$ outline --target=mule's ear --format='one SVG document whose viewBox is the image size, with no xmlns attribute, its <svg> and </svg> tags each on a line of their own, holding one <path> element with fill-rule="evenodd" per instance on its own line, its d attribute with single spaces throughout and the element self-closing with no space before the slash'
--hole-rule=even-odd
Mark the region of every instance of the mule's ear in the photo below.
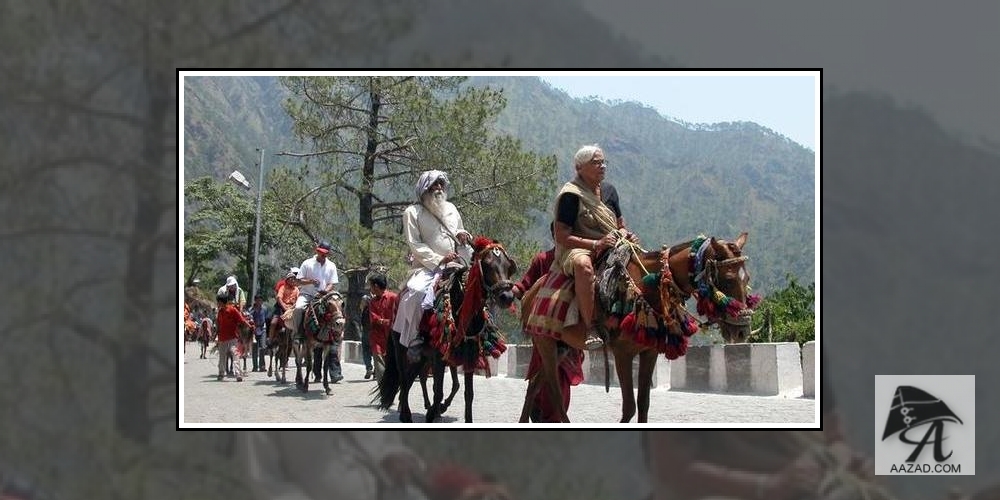
<svg viewBox="0 0 1000 500">
<path fill-rule="evenodd" d="M 735 243 L 738 248 L 742 249 L 748 238 L 748 232 L 742 232 L 736 240 Z"/>
</svg>

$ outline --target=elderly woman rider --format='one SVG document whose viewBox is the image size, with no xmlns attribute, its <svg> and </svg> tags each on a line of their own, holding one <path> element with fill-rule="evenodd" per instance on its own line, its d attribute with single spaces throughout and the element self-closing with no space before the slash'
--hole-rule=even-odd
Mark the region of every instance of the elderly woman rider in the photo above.
<svg viewBox="0 0 1000 500">
<path fill-rule="evenodd" d="M 605 177 L 606 167 L 604 152 L 596 144 L 580 147 L 573 158 L 577 176 L 561 188 L 557 196 L 555 206 L 555 264 L 561 272 L 574 278 L 574 286 L 581 320 L 588 329 L 587 349 L 599 348 L 602 342 L 593 331 L 595 301 L 594 290 L 595 273 L 592 259 L 617 243 L 620 218 L 602 201 L 601 184 Z M 636 242 L 636 237 L 629 232 L 628 238 Z"/>
</svg>

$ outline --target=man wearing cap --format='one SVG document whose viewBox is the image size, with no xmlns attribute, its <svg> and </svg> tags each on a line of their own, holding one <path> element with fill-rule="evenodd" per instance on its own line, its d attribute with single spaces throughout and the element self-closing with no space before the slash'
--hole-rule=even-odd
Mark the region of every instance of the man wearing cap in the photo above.
<svg viewBox="0 0 1000 500">
<path fill-rule="evenodd" d="M 331 248 L 329 242 L 323 241 L 316 246 L 316 252 L 314 256 L 302 262 L 296 280 L 299 286 L 299 295 L 296 302 L 293 317 L 293 330 L 297 335 L 300 331 L 306 306 L 320 291 L 331 292 L 335 290 L 339 280 L 336 266 L 328 257 Z M 314 370 L 315 378 L 319 379 L 322 362 L 322 357 L 314 354 Z M 339 380 L 339 370 L 338 357 L 333 357 L 334 382 Z"/>
<path fill-rule="evenodd" d="M 466 266 L 471 259 L 471 235 L 464 228 L 461 216 L 455 206 L 446 200 L 449 181 L 446 173 L 438 170 L 423 172 L 416 185 L 415 193 L 419 202 L 407 207 L 403 215 L 403 230 L 413 259 L 411 273 L 405 288 L 399 299 L 398 310 L 392 328 L 394 335 L 399 333 L 399 344 L 410 349 L 411 356 L 418 354 L 421 340 L 418 336 L 418 328 L 424 311 L 432 308 L 434 300 L 433 286 L 445 267 L 461 267 L 463 258 Z"/>
<path fill-rule="evenodd" d="M 293 324 L 295 333 L 299 331 L 304 314 L 305 307 L 317 294 L 321 290 L 328 292 L 334 291 L 339 281 L 337 269 L 334 263 L 327 258 L 331 248 L 328 242 L 324 241 L 319 243 L 314 256 L 302 262 L 297 273 L 296 281 L 299 286 L 299 293 L 295 303 L 295 311 L 293 315 Z"/>
<path fill-rule="evenodd" d="M 224 285 L 218 289 L 217 295 L 225 294 L 229 297 L 230 303 L 234 303 L 239 311 L 244 311 L 246 307 L 246 303 L 247 299 L 245 291 L 239 287 L 236 277 L 232 275 L 226 278 L 227 279 Z"/>
</svg>

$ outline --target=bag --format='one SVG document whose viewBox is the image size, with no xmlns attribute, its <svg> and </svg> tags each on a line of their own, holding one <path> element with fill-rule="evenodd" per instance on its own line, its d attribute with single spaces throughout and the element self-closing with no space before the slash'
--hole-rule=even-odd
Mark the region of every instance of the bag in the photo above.
<svg viewBox="0 0 1000 500">
<path fill-rule="evenodd" d="M 294 307 L 285 311 L 281 314 L 281 319 L 286 328 L 290 330 L 294 327 L 293 322 Z"/>
</svg>

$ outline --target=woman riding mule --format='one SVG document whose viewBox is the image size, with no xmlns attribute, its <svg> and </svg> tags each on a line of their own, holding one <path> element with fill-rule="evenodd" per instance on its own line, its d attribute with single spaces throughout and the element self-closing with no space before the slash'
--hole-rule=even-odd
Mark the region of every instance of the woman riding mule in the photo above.
<svg viewBox="0 0 1000 500">
<path fill-rule="evenodd" d="M 588 333 L 587 348 L 599 348 L 603 340 L 598 332 L 604 329 L 594 327 L 594 259 L 616 242 L 616 233 L 622 220 L 602 199 L 601 186 L 605 176 L 607 164 L 602 150 L 596 146 L 584 146 L 573 156 L 577 174 L 575 178 L 563 186 L 556 198 L 554 218 L 555 254 L 555 267 L 565 275 L 573 278 L 580 323 Z M 637 241 L 635 234 L 625 233 L 630 240 Z"/>
<path fill-rule="evenodd" d="M 744 233 L 734 242 L 704 237 L 656 252 L 645 252 L 621 235 L 601 268 L 599 317 L 614 318 L 609 322 L 615 326 L 609 339 L 623 396 L 622 422 L 628 422 L 635 413 L 636 402 L 632 390 L 632 359 L 639 354 L 639 422 L 646 422 L 652 374 L 658 353 L 662 353 L 671 359 L 685 355 L 689 337 L 697 331 L 698 325 L 693 316 L 684 308 L 684 299 L 691 294 L 698 295 L 698 311 L 709 318 L 709 322 L 719 322 L 727 341 L 744 338 L 749 330 L 749 317 L 758 298 L 747 296 L 749 276 L 744 265 L 746 259 L 741 252 L 748 236 Z M 528 293 L 524 301 L 528 314 L 524 321 L 543 360 L 543 372 L 530 383 L 521 417 L 521 422 L 526 422 L 533 404 L 532 399 L 542 384 L 555 394 L 560 394 L 554 375 L 556 359 L 554 338 L 560 338 L 571 345 L 583 343 L 581 329 L 556 312 L 565 311 L 565 297 L 570 287 L 564 275 L 554 272 Z"/>
</svg>

